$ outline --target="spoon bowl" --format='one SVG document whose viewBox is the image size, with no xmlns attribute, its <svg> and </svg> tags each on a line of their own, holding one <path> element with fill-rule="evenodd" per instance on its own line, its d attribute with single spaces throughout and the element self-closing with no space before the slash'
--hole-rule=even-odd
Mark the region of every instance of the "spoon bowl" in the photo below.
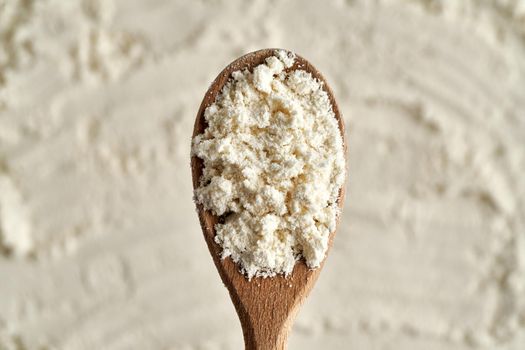
<svg viewBox="0 0 525 350">
<path fill-rule="evenodd" d="M 197 204 L 197 209 L 203 233 L 208 247 L 223 282 L 227 288 L 240 320 L 244 337 L 246 350 L 280 350 L 286 348 L 287 338 L 297 311 L 308 295 L 317 279 L 324 264 L 315 269 L 309 269 L 303 260 L 297 262 L 291 274 L 286 277 L 280 275 L 265 278 L 255 277 L 249 280 L 239 271 L 239 267 L 230 258 L 220 259 L 221 248 L 215 241 L 215 227 L 220 218 L 205 210 L 202 205 Z M 275 49 L 263 49 L 245 55 L 232 62 L 221 72 L 213 82 L 206 93 L 197 114 L 193 133 L 193 137 L 204 132 L 207 126 L 204 116 L 204 110 L 214 102 L 234 71 L 247 69 L 251 71 L 257 66 L 265 62 L 266 58 L 274 55 Z M 313 77 L 323 83 L 323 88 L 328 95 L 342 136 L 344 150 L 346 156 L 346 144 L 343 120 L 332 91 L 321 73 L 302 57 L 296 55 L 294 65 L 285 71 L 291 71 L 300 69 L 311 73 Z M 194 189 L 198 187 L 203 171 L 203 161 L 194 155 L 191 159 L 192 178 Z M 344 199 L 344 184 L 337 200 L 340 211 L 342 210 Z M 333 243 L 335 232 L 332 232 L 329 237 L 328 252 Z"/>
</svg>

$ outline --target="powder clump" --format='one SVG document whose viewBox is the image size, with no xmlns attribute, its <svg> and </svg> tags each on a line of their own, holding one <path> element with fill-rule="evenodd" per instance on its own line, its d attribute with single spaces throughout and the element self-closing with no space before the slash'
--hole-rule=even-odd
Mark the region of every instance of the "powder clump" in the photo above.
<svg viewBox="0 0 525 350">
<path fill-rule="evenodd" d="M 291 273 L 297 260 L 303 256 L 309 268 L 317 268 L 326 255 L 330 233 L 335 230 L 338 212 L 337 199 L 345 177 L 345 163 L 342 137 L 328 96 L 320 82 L 303 70 L 285 71 L 293 65 L 295 56 L 283 50 L 278 50 L 252 71 L 235 71 L 214 102 L 205 111 L 204 116 L 208 126 L 204 132 L 193 139 L 192 154 L 204 160 L 204 168 L 199 187 L 195 191 L 195 200 L 216 215 L 224 215 L 224 222 L 215 226 L 216 235 L 215 240 L 222 248 L 222 258 L 231 257 L 249 279 L 254 276 L 268 277 Z"/>
</svg>

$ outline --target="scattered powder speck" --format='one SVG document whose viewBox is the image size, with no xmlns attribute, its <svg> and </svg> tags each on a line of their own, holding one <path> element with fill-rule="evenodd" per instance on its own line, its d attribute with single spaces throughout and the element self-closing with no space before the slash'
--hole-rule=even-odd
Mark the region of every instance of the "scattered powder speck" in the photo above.
<svg viewBox="0 0 525 350">
<path fill-rule="evenodd" d="M 33 240 L 31 234 L 31 229 L 26 208 L 20 193 L 10 178 L 0 174 L 0 248 L 16 256 L 25 256 L 30 253 L 33 247 Z"/>
<path fill-rule="evenodd" d="M 297 260 L 302 256 L 310 268 L 318 268 L 327 251 L 329 236 L 335 229 L 338 212 L 337 198 L 345 177 L 345 161 L 341 134 L 328 96 L 320 82 L 303 70 L 285 71 L 294 64 L 294 55 L 278 49 L 274 55 L 267 58 L 265 63 L 254 68 L 252 73 L 247 70 L 234 72 L 231 79 L 223 88 L 214 104 L 207 108 L 204 115 L 208 125 L 204 133 L 196 136 L 193 141 L 193 154 L 204 160 L 204 170 L 200 186 L 195 191 L 196 201 L 215 214 L 225 216 L 225 222 L 216 225 L 216 241 L 222 248 L 222 258 L 231 257 L 248 277 L 259 276 L 266 277 L 291 273 Z"/>
</svg>

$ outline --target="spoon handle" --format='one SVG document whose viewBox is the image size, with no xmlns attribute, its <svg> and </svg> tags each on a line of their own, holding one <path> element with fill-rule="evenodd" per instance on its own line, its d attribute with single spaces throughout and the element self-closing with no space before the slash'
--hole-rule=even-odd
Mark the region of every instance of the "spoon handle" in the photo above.
<svg viewBox="0 0 525 350">
<path fill-rule="evenodd" d="M 245 350 L 285 350 L 287 347 L 287 340 L 290 327 L 277 326 L 270 325 L 268 328 L 267 325 L 259 325 L 261 326 L 247 327 L 243 326 L 243 330 L 245 346 Z"/>
<path fill-rule="evenodd" d="M 310 270 L 303 264 L 297 264 L 294 271 L 294 276 L 287 278 L 280 276 L 269 278 L 255 278 L 249 283 L 243 275 L 239 274 L 232 262 L 224 271 L 232 272 L 229 287 L 230 295 L 240 320 L 243 332 L 246 350 L 285 350 L 287 346 L 287 340 L 298 310 L 306 298 L 318 275 L 318 270 Z"/>
<path fill-rule="evenodd" d="M 282 296 L 275 293 L 261 293 L 254 296 L 252 301 L 249 305 L 245 305 L 235 303 L 243 331 L 245 346 L 245 350 L 285 350 L 287 347 L 287 339 L 293 323 L 297 309 L 296 305 L 283 303 Z"/>
</svg>

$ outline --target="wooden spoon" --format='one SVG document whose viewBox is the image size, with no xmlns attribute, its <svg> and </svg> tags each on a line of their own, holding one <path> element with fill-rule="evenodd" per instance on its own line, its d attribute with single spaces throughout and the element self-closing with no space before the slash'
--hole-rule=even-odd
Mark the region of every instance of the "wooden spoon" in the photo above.
<svg viewBox="0 0 525 350">
<path fill-rule="evenodd" d="M 324 262 L 316 269 L 309 269 L 302 260 L 297 263 L 292 273 L 286 278 L 281 275 L 269 278 L 254 278 L 250 281 L 239 272 L 239 268 L 229 257 L 225 259 L 220 258 L 221 248 L 214 240 L 215 233 L 214 228 L 220 219 L 198 204 L 197 209 L 201 225 L 207 245 L 223 282 L 228 290 L 241 322 L 243 331 L 246 350 L 280 350 L 285 349 L 289 332 L 298 309 L 309 293 L 318 277 Z M 244 55 L 227 66 L 216 78 L 206 93 L 198 111 L 193 132 L 193 136 L 203 133 L 207 126 L 204 116 L 204 112 L 207 107 L 215 102 L 216 98 L 234 71 L 247 69 L 251 70 L 258 65 L 264 63 L 266 58 L 274 54 L 275 49 L 264 49 Z M 302 57 L 296 56 L 295 63 L 288 71 L 300 69 L 311 73 L 313 77 L 324 83 L 323 88 L 327 93 L 340 128 L 346 155 L 346 145 L 343 120 L 332 92 L 321 73 Z M 196 157 L 192 157 L 191 162 L 193 185 L 194 189 L 199 186 L 199 180 L 203 172 L 203 161 Z M 344 185 L 338 197 L 338 205 L 342 210 L 344 198 Z M 329 249 L 331 246 L 336 232 L 332 232 L 329 239 Z"/>
</svg>

